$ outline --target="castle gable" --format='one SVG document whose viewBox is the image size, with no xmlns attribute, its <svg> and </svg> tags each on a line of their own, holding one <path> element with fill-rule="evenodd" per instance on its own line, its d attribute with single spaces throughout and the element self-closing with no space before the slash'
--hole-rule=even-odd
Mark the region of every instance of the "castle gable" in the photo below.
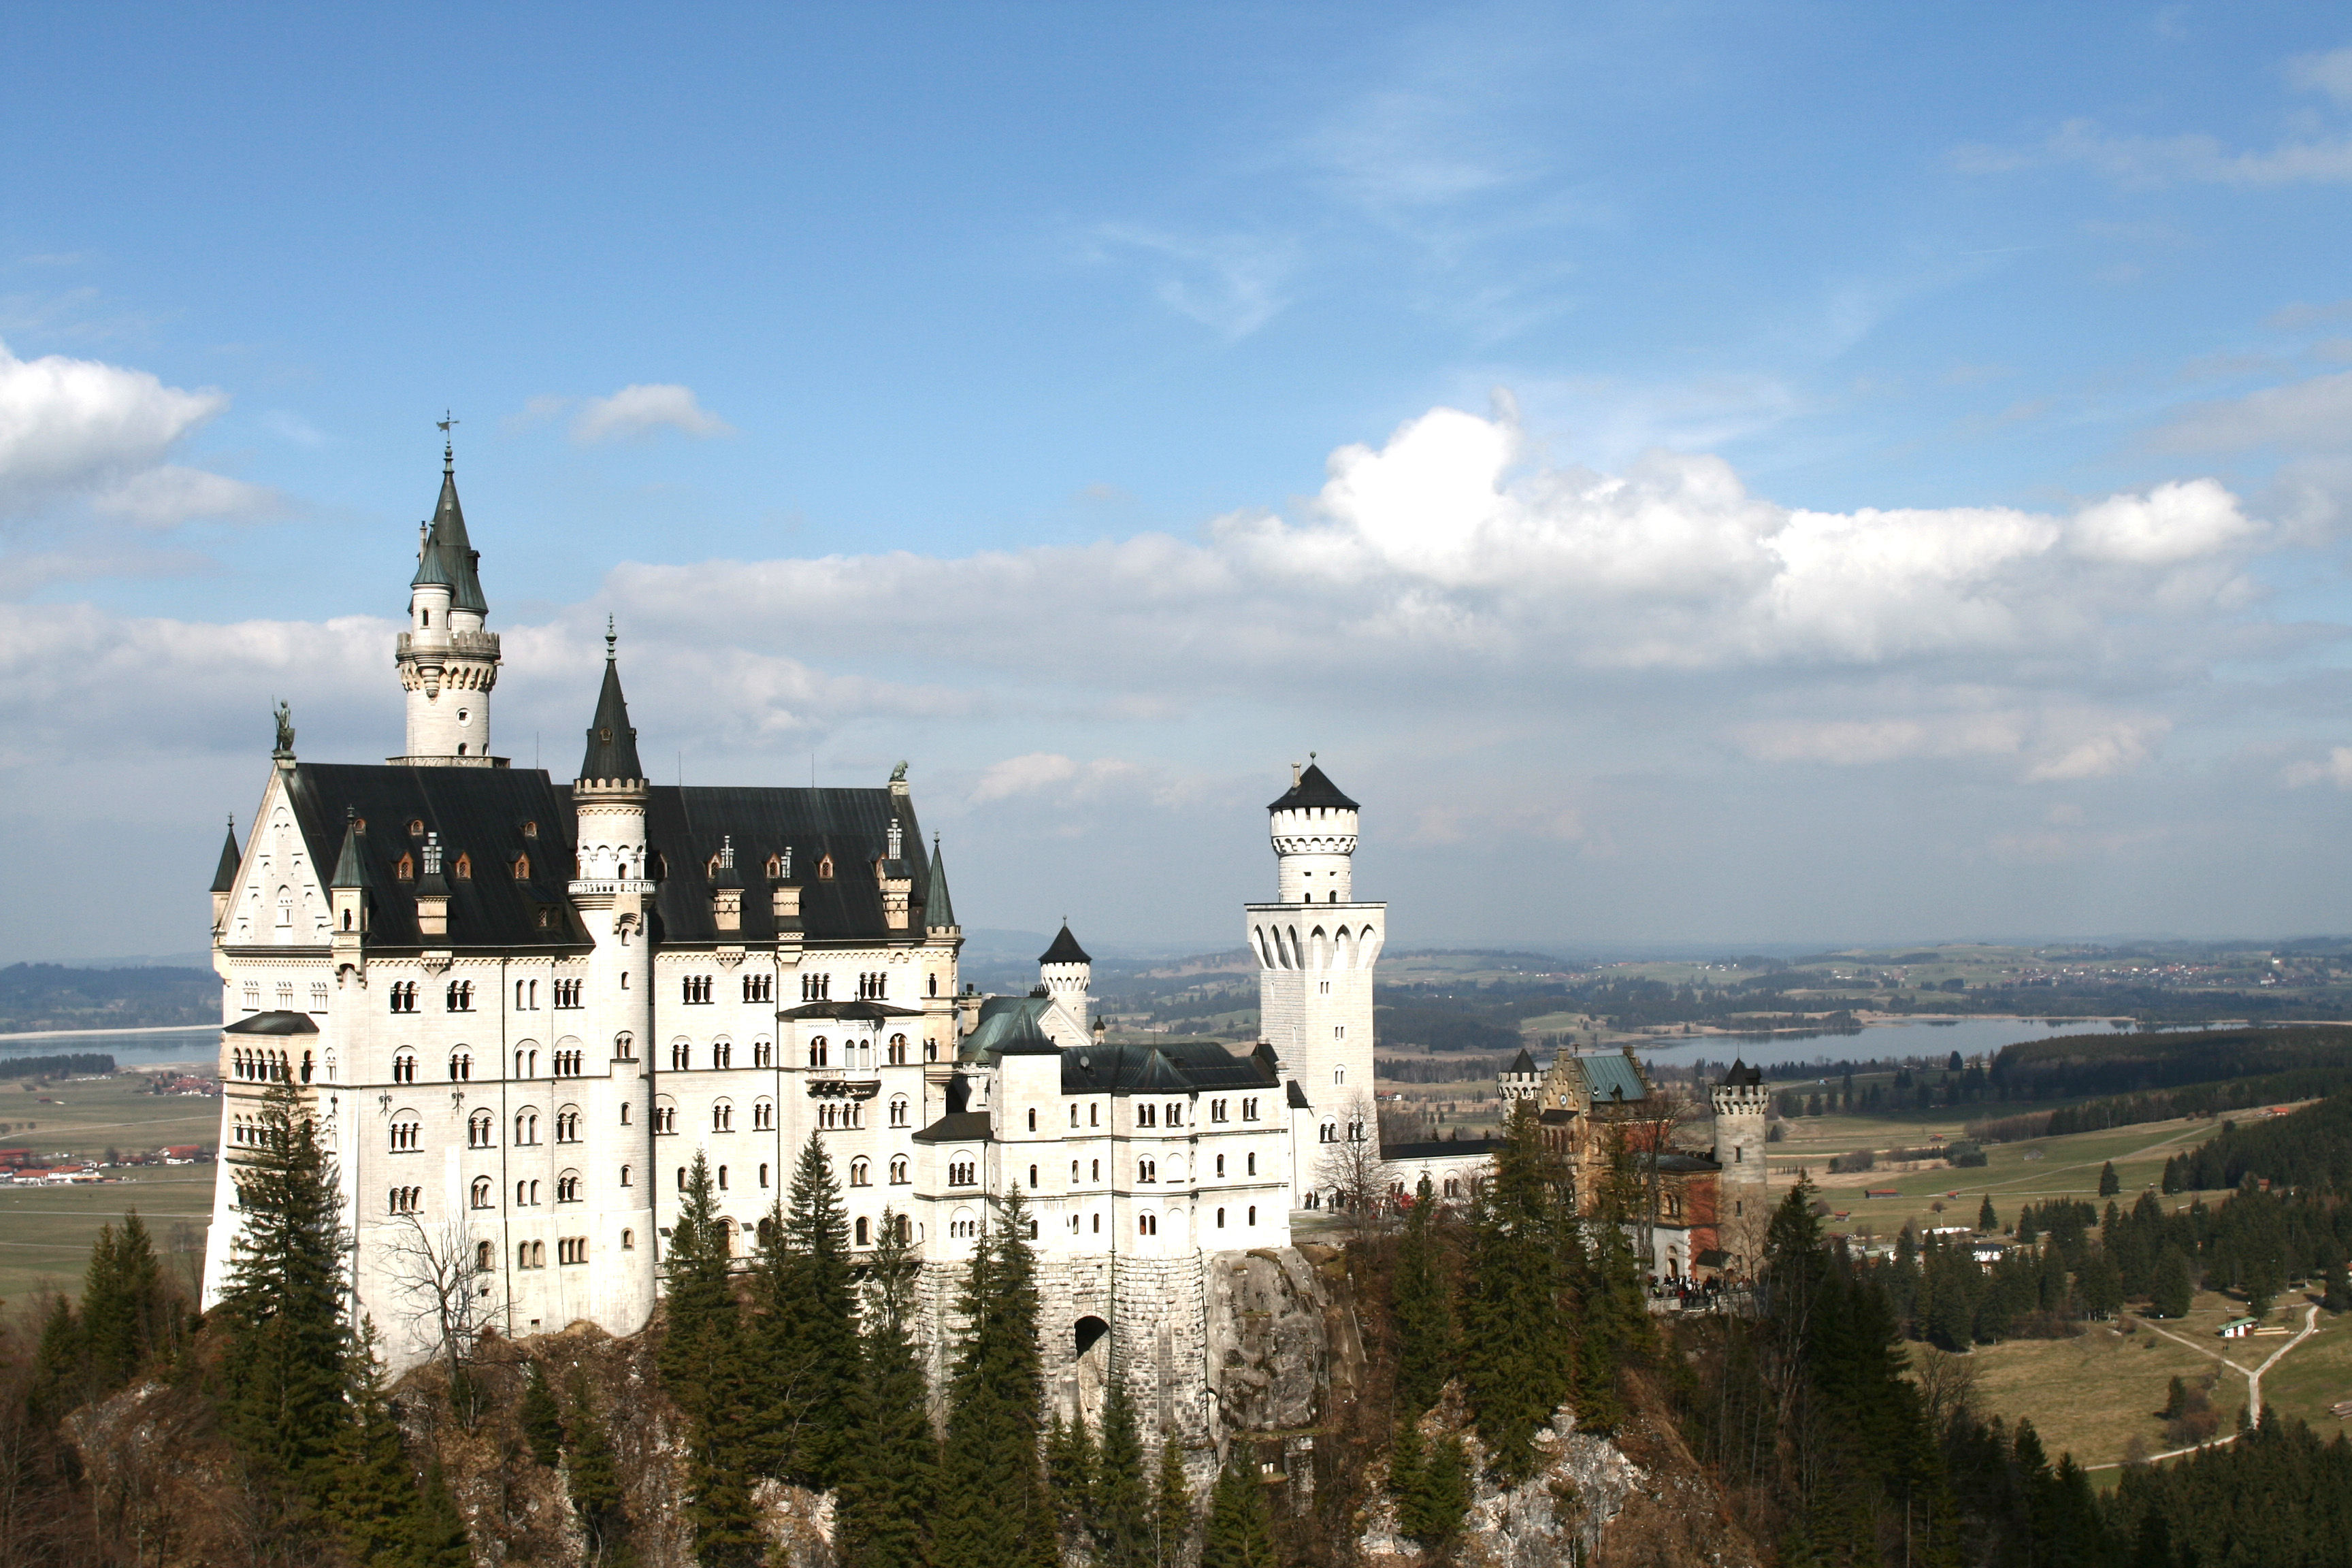
<svg viewBox="0 0 2352 1568">
<path fill-rule="evenodd" d="M 221 941 L 230 947 L 290 946 L 322 947 L 330 941 L 330 916 L 323 875 L 333 867 L 341 835 L 326 839 L 323 850 L 303 819 L 295 775 L 281 768 L 273 770 L 251 837 L 231 885 Z"/>
</svg>

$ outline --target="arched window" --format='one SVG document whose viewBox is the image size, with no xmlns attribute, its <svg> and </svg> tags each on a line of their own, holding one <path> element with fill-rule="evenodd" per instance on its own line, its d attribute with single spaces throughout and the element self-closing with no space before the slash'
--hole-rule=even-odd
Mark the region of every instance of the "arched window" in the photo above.
<svg viewBox="0 0 2352 1568">
<path fill-rule="evenodd" d="M 470 1206 L 475 1209 L 488 1209 L 494 1205 L 494 1184 L 488 1176 L 477 1177 L 472 1184 Z"/>
<path fill-rule="evenodd" d="M 582 1178 L 577 1172 L 567 1172 L 558 1177 L 556 1197 L 558 1204 L 575 1203 L 581 1200 Z"/>
<path fill-rule="evenodd" d="M 723 1163 L 716 1167 L 717 1186 L 721 1192 L 729 1189 L 729 1167 Z"/>
<path fill-rule="evenodd" d="M 404 1050 L 395 1055 L 393 1064 L 393 1080 L 396 1083 L 414 1083 L 416 1074 L 416 1059 L 414 1052 Z"/>
<path fill-rule="evenodd" d="M 390 1125 L 390 1148 L 392 1152 L 415 1152 L 421 1149 L 421 1121 L 414 1111 L 404 1110 L 395 1114 Z"/>
<path fill-rule="evenodd" d="M 720 1132 L 732 1131 L 732 1105 L 724 1100 L 714 1103 L 712 1110 L 712 1131 Z"/>
<path fill-rule="evenodd" d="M 632 1185 L 632 1171 L 630 1166 L 625 1164 L 619 1169 L 617 1184 L 625 1189 Z"/>
<path fill-rule="evenodd" d="M 1031 1108 L 1027 1112 L 1027 1131 L 1034 1132 L 1037 1130 L 1037 1113 L 1034 1108 Z"/>
<path fill-rule="evenodd" d="M 889 1169 L 889 1179 L 892 1184 L 906 1184 L 908 1181 L 908 1163 L 905 1156 L 897 1156 L 891 1160 Z"/>
<path fill-rule="evenodd" d="M 1250 1205 L 1246 1211 L 1246 1222 L 1250 1226 L 1255 1226 L 1256 1220 L 1257 1210 L 1255 1205 Z"/>
<path fill-rule="evenodd" d="M 1219 1206 L 1215 1211 L 1215 1227 L 1223 1228 L 1225 1225 L 1225 1209 Z"/>
<path fill-rule="evenodd" d="M 859 1156 L 851 1162 L 849 1171 L 849 1184 L 854 1187 L 863 1187 L 870 1184 L 870 1168 L 867 1159 Z"/>
<path fill-rule="evenodd" d="M 614 1055 L 617 1059 L 627 1060 L 634 1060 L 634 1036 L 626 1031 L 616 1035 L 614 1044 Z"/>
<path fill-rule="evenodd" d="M 759 1184 L 763 1191 L 769 1187 L 771 1168 L 769 1163 L 763 1162 L 759 1164 Z"/>
<path fill-rule="evenodd" d="M 1216 1177 L 1222 1180 L 1225 1173 L 1225 1157 L 1222 1154 L 1215 1156 L 1214 1169 Z"/>
<path fill-rule="evenodd" d="M 478 1271 L 486 1272 L 495 1267 L 495 1243 L 486 1240 L 478 1243 L 476 1249 L 476 1267 Z"/>
<path fill-rule="evenodd" d="M 555 1140 L 561 1143 L 579 1142 L 580 1139 L 580 1127 L 581 1114 L 577 1107 L 565 1107 L 557 1112 L 555 1122 Z"/>
<path fill-rule="evenodd" d="M 855 1222 L 855 1246 L 864 1247 L 869 1246 L 869 1220 L 864 1216 L 859 1216 Z"/>
<path fill-rule="evenodd" d="M 671 1068 L 677 1070 L 688 1068 L 690 1050 L 688 1041 L 682 1038 L 673 1042 L 671 1048 Z"/>
<path fill-rule="evenodd" d="M 727 1068 L 731 1067 L 731 1042 L 723 1038 L 714 1043 L 712 1050 L 713 1058 L 712 1065 L 715 1068 Z"/>
<path fill-rule="evenodd" d="M 452 1081 L 467 1081 L 470 1080 L 471 1058 L 469 1051 L 460 1048 L 453 1052 L 449 1059 L 449 1077 Z"/>
<path fill-rule="evenodd" d="M 634 1250 L 634 1234 L 633 1229 L 625 1228 L 620 1234 L 620 1246 L 623 1250 Z"/>
<path fill-rule="evenodd" d="M 908 1065 L 908 1041 L 903 1034 L 893 1035 L 888 1043 L 887 1059 L 889 1066 Z"/>
<path fill-rule="evenodd" d="M 809 1044 L 807 1065 L 811 1068 L 825 1068 L 828 1064 L 828 1048 L 826 1039 L 822 1036 L 812 1038 Z"/>
<path fill-rule="evenodd" d="M 753 1127 L 755 1131 L 772 1131 L 775 1125 L 773 1100 L 763 1098 L 754 1101 L 753 1109 Z"/>
<path fill-rule="evenodd" d="M 515 1050 L 514 1057 L 515 1062 L 514 1076 L 519 1079 L 535 1078 L 536 1054 L 535 1049 L 522 1048 Z"/>
<path fill-rule="evenodd" d="M 1029 1166 L 1029 1178 L 1028 1184 L 1033 1191 L 1039 1186 L 1039 1167 L 1034 1163 Z"/>
<path fill-rule="evenodd" d="M 535 1110 L 526 1110 L 517 1113 L 514 1122 L 514 1142 L 518 1145 L 530 1145 L 537 1143 L 538 1116 Z"/>
<path fill-rule="evenodd" d="M 1139 1215 L 1139 1234 L 1144 1236 L 1156 1236 L 1158 1228 L 1157 1224 L 1157 1216 L 1149 1213 Z"/>
<path fill-rule="evenodd" d="M 894 1128 L 903 1128 L 908 1125 L 908 1102 L 903 1096 L 892 1100 L 889 1108 L 889 1125 Z"/>
<path fill-rule="evenodd" d="M 1335 1066 L 1333 1079 L 1335 1086 L 1344 1086 L 1346 1079 L 1346 1070 L 1345 1064 Z"/>
<path fill-rule="evenodd" d="M 1150 1184 L 1156 1182 L 1156 1162 L 1149 1158 L 1142 1158 L 1138 1160 L 1136 1179 L 1139 1184 Z"/>
<path fill-rule="evenodd" d="M 677 1189 L 682 1192 L 688 1190 L 688 1168 L 684 1166 L 679 1166 L 677 1171 Z"/>
<path fill-rule="evenodd" d="M 474 1148 L 486 1148 L 493 1146 L 495 1120 L 492 1112 L 487 1109 L 481 1109 L 473 1113 L 468 1122 L 468 1146 Z"/>
<path fill-rule="evenodd" d="M 758 1039 L 753 1044 L 753 1064 L 755 1068 L 772 1068 L 774 1064 L 772 1042 L 765 1039 Z"/>
</svg>

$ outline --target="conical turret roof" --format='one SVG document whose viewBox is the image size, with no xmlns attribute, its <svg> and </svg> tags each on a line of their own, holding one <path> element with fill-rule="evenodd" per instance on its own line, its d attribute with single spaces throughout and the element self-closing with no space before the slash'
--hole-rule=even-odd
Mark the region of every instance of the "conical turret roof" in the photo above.
<svg viewBox="0 0 2352 1568">
<path fill-rule="evenodd" d="M 359 821 L 354 809 L 346 807 L 346 831 L 331 883 L 331 889 L 364 889 L 369 886 L 364 845 L 364 828 Z"/>
<path fill-rule="evenodd" d="M 593 722 L 588 731 L 586 751 L 578 778 L 593 780 L 637 780 L 646 777 L 638 756 L 635 730 L 630 724 L 615 658 L 608 639 L 608 658 Z"/>
<path fill-rule="evenodd" d="M 1359 809 L 1359 804 L 1344 795 L 1311 760 L 1288 791 L 1268 806 L 1270 812 L 1308 807 L 1326 807 L 1342 809 Z"/>
<path fill-rule="evenodd" d="M 1054 942 L 1038 961 L 1041 964 L 1079 963 L 1091 963 L 1089 956 L 1077 942 L 1066 920 Z"/>
<path fill-rule="evenodd" d="M 241 868 L 241 856 L 234 834 L 234 818 L 231 816 L 211 892 L 226 893 L 235 891 L 238 873 Z"/>
<path fill-rule="evenodd" d="M 925 924 L 931 928 L 953 927 L 956 922 L 939 841 L 936 836 L 929 865 L 925 904 Z"/>
<path fill-rule="evenodd" d="M 454 478 L 454 456 L 445 449 L 444 482 L 412 586 L 446 584 L 451 590 L 451 607 L 487 615 L 488 605 L 478 574 L 478 553 L 471 547 Z"/>
</svg>

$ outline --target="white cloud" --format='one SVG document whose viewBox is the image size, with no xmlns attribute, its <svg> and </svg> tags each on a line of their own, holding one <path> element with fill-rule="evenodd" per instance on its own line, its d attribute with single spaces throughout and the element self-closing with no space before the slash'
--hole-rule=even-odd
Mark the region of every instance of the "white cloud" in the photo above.
<svg viewBox="0 0 2352 1568">
<path fill-rule="evenodd" d="M 2307 451 L 2336 451 L 2352 444 L 2352 372 L 2342 372 L 2281 386 L 2262 389 L 2236 398 L 2200 404 L 2180 412 L 2150 437 L 2158 449 L 2174 451 L 2227 451 L 2272 447 Z"/>
<path fill-rule="evenodd" d="M 2073 521 L 2070 544 L 2077 553 L 2093 559 L 2147 565 L 2166 565 L 2215 553 L 2245 539 L 2254 527 L 2242 513 L 2236 498 L 2211 479 L 2158 485 L 2145 496 L 2118 495 L 2083 510 Z"/>
<path fill-rule="evenodd" d="M 1246 338 L 1276 316 L 1287 303 L 1284 287 L 1296 267 L 1296 247 L 1286 240 L 1235 234 L 1200 237 L 1135 226 L 1112 224 L 1096 228 L 1094 253 L 1137 252 L 1152 258 L 1159 275 L 1154 292 L 1163 304 L 1232 341 Z"/>
<path fill-rule="evenodd" d="M 118 488 L 159 467 L 173 446 L 226 407 L 228 399 L 215 390 L 188 391 L 166 386 L 152 374 L 57 355 L 20 361 L 0 344 L 0 518 L 31 512 L 59 500 Z"/>
<path fill-rule="evenodd" d="M 2352 105 L 2352 47 L 2343 47 L 2330 51 L 2295 57 L 2287 63 L 2286 73 L 2290 84 L 2300 89 L 2323 92 L 2340 104 Z"/>
<path fill-rule="evenodd" d="M 2026 150 L 1969 145 L 1955 152 L 1954 162 L 1964 173 L 1996 174 L 2047 163 L 2076 163 L 2126 186 L 2156 187 L 2182 183 L 2265 188 L 2305 184 L 2338 184 L 2352 180 L 2352 138 L 2322 136 L 2284 142 L 2263 151 L 2231 150 L 2209 133 L 2155 136 L 2110 133 L 2090 120 L 2068 121 L 2040 147 Z"/>
<path fill-rule="evenodd" d="M 2339 789 L 2352 790 L 2352 747 L 2338 746 L 2331 749 L 2326 759 L 2317 761 L 2305 760 L 2291 763 L 2284 772 L 2284 781 L 2289 788 L 2301 788 L 2323 783 L 2329 784 Z"/>
<path fill-rule="evenodd" d="M 164 529 L 199 519 L 258 521 L 280 514 L 284 509 L 283 498 L 270 489 L 205 471 L 172 464 L 132 474 L 93 498 L 90 505 L 96 513 L 151 529 Z"/>
<path fill-rule="evenodd" d="M 1966 706 L 1967 701 L 1999 695 L 1979 690 L 1906 696 L 1904 711 L 1866 718 L 1765 722 L 1743 726 L 1736 737 L 1748 754 L 1762 761 L 1863 767 L 1910 761 L 1989 760 L 2022 782 L 2035 784 L 2092 779 L 2130 771 L 2146 763 L 2171 726 L 2162 716 L 2091 711 L 2061 700 L 2042 705 Z M 1939 703 L 1962 702 L 1958 711 L 1934 711 Z"/>
<path fill-rule="evenodd" d="M 587 400 L 572 421 L 571 438 L 582 446 L 623 439 L 645 439 L 667 427 L 697 439 L 734 433 L 731 426 L 701 407 L 690 388 L 674 384 L 642 384 L 626 386 L 608 397 Z M 529 410 L 532 413 L 546 413 L 546 399 L 533 399 Z"/>
</svg>

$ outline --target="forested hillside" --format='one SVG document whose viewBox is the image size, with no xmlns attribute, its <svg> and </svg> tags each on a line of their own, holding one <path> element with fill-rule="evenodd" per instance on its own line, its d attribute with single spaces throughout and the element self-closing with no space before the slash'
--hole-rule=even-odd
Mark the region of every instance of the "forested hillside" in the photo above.
<svg viewBox="0 0 2352 1568">
<path fill-rule="evenodd" d="M 78 1029 L 194 1026 L 215 1023 L 220 1019 L 220 981 L 205 970 L 161 967 L 69 968 L 55 964 L 17 963 L 0 969 L 0 1033 Z"/>
</svg>

